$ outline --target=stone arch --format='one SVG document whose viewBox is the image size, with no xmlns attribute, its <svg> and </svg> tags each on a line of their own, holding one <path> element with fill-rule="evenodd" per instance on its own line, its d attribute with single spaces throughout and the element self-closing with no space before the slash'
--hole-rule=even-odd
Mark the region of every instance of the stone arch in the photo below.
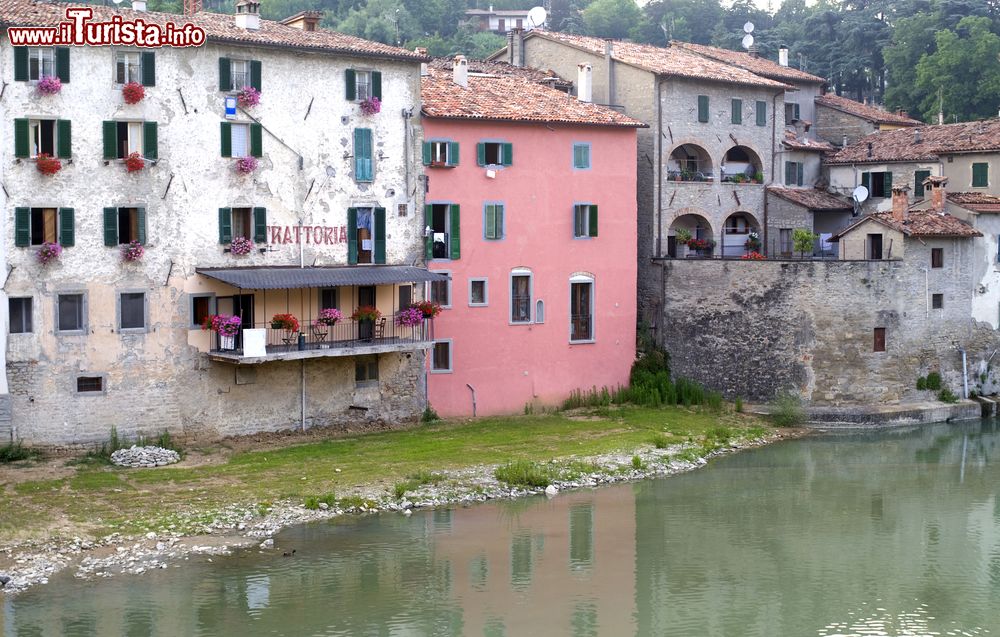
<svg viewBox="0 0 1000 637">
<path fill-rule="evenodd" d="M 723 227 L 721 253 L 723 257 L 739 258 L 752 251 L 763 252 L 761 228 L 760 223 L 752 213 L 738 209 L 726 218 Z"/>
<path fill-rule="evenodd" d="M 761 183 L 763 179 L 763 164 L 759 154 L 750 147 L 739 145 L 734 145 L 727 150 L 723 157 L 721 164 L 721 178 L 722 182 L 739 183 L 750 183 L 754 181 Z"/>
<path fill-rule="evenodd" d="M 710 222 L 708 213 L 696 208 L 684 208 L 675 215 L 669 227 L 667 239 L 667 256 L 673 257 L 694 256 L 707 256 L 712 253 L 715 242 L 714 232 Z M 689 249 L 682 239 L 689 235 L 693 239 L 710 244 L 708 249 Z"/>
<path fill-rule="evenodd" d="M 712 181 L 714 177 L 714 167 L 711 156 L 703 147 L 693 143 L 682 143 L 674 147 L 669 156 L 667 163 L 667 179 L 675 181 Z"/>
</svg>

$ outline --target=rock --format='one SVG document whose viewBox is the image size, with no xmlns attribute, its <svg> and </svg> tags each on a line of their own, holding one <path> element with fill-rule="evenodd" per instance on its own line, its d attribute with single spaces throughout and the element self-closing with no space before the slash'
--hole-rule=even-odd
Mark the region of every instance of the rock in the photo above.
<svg viewBox="0 0 1000 637">
<path fill-rule="evenodd" d="M 552 497 L 556 495 L 558 493 L 558 489 L 553 485 L 548 485 L 545 489 L 545 493 L 548 497 Z"/>
<path fill-rule="evenodd" d="M 269 538 L 260 544 L 260 548 L 264 549 L 268 549 L 273 548 L 274 544 L 274 540 L 271 538 Z"/>
<path fill-rule="evenodd" d="M 4 588 L 11 580 L 11 577 L 4 575 L 0 575 L 0 589 Z"/>
<path fill-rule="evenodd" d="M 149 468 L 171 464 L 179 462 L 181 456 L 175 451 L 154 446 L 140 447 L 133 446 L 127 449 L 120 449 L 111 454 L 112 463 L 120 466 Z"/>
<path fill-rule="evenodd" d="M 408 508 L 402 511 L 403 515 L 408 517 L 412 515 L 412 510 Z"/>
<path fill-rule="evenodd" d="M 147 533 L 145 537 L 150 540 L 156 539 L 156 533 L 151 531 Z"/>
<path fill-rule="evenodd" d="M 324 502 L 320 502 L 318 506 L 320 507 L 318 508 L 322 510 L 326 510 L 330 509 L 328 504 Z"/>
</svg>

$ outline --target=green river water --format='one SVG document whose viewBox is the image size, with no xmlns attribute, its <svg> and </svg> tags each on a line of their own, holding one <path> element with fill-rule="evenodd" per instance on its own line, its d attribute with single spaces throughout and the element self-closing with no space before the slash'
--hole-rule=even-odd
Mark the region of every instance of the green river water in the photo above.
<svg viewBox="0 0 1000 637">
<path fill-rule="evenodd" d="M 669 478 L 530 499 L 416 513 L 410 517 L 387 514 L 299 526 L 277 535 L 275 551 L 246 550 L 229 557 L 193 557 L 178 566 L 141 575 L 82 582 L 66 572 L 19 596 L 0 598 L 0 634 L 15 636 L 359 635 L 756 636 L 1000 635 L 1000 462 L 1000 429 L 995 422 L 815 435 L 713 460 L 702 470 Z"/>
</svg>

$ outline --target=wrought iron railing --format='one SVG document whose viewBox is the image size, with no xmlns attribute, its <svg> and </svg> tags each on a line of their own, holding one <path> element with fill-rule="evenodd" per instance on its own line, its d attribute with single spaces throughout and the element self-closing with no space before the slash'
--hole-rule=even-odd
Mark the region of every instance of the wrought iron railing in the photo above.
<svg viewBox="0 0 1000 637">
<path fill-rule="evenodd" d="M 360 321 L 352 319 L 340 319 L 333 325 L 316 324 L 314 320 L 300 320 L 299 330 L 276 328 L 270 322 L 245 324 L 236 335 L 228 338 L 217 333 L 212 334 L 212 351 L 230 352 L 242 355 L 244 347 L 244 330 L 254 328 L 266 330 L 266 352 L 270 354 L 302 350 L 337 349 L 411 342 L 416 343 L 430 339 L 430 319 L 425 319 L 416 325 L 404 325 L 397 322 L 396 315 L 388 315 L 372 321 Z"/>
<path fill-rule="evenodd" d="M 581 341 L 592 340 L 593 336 L 592 327 L 592 315 L 588 314 L 571 314 L 571 340 L 576 341 Z"/>
<path fill-rule="evenodd" d="M 511 322 L 531 322 L 531 299 L 530 295 L 513 295 L 511 302 Z"/>
</svg>

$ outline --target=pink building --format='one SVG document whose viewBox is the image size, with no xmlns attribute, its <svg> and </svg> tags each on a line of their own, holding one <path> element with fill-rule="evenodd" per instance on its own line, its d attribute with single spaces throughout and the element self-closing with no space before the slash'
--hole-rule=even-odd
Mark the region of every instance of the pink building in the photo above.
<svg viewBox="0 0 1000 637">
<path fill-rule="evenodd" d="M 636 129 L 644 123 L 517 76 L 468 74 L 465 60 L 459 57 L 454 72 L 432 71 L 422 79 L 424 150 L 428 188 L 425 205 L 428 269 L 450 274 L 450 283 L 431 283 L 430 296 L 446 308 L 436 320 L 428 383 L 429 403 L 441 416 L 491 415 L 524 411 L 525 405 L 557 405 L 575 389 L 626 384 L 635 353 L 636 307 Z"/>
</svg>

